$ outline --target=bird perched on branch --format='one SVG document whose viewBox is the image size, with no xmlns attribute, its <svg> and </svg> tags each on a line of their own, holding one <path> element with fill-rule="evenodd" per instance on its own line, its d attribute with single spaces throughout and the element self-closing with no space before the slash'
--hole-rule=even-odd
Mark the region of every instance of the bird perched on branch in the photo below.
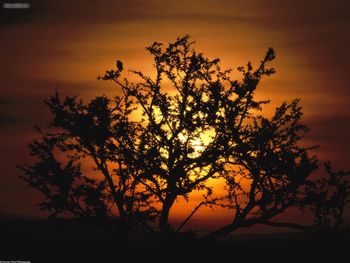
<svg viewBox="0 0 350 263">
<path fill-rule="evenodd" d="M 118 61 L 117 59 L 116 64 L 118 71 L 122 71 L 123 69 L 123 64 L 119 59 Z"/>
</svg>

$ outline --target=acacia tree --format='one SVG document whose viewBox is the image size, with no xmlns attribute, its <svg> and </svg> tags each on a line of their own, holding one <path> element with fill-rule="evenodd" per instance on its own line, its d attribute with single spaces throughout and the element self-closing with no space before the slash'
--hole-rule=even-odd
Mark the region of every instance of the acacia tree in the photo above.
<svg viewBox="0 0 350 263">
<path fill-rule="evenodd" d="M 24 179 L 45 194 L 46 201 L 41 204 L 42 209 L 51 210 L 54 216 L 63 216 L 93 218 L 103 222 L 120 221 L 127 230 L 138 227 L 151 232 L 159 230 L 166 237 L 180 230 L 201 206 L 219 205 L 233 210 L 232 223 L 210 233 L 206 238 L 216 238 L 240 228 L 262 223 L 273 224 L 270 220 L 290 207 L 300 205 L 304 208 L 311 204 L 310 193 L 317 190 L 308 179 L 310 174 L 317 169 L 317 159 L 309 154 L 310 148 L 301 147 L 300 142 L 308 128 L 300 123 L 302 113 L 298 100 L 282 104 L 271 118 L 263 117 L 263 108 L 269 101 L 256 101 L 254 94 L 262 77 L 271 75 L 276 71 L 266 65 L 275 58 L 275 52 L 270 48 L 258 67 L 254 70 L 251 63 L 237 69 L 244 75 L 241 81 L 232 80 L 230 76 L 231 70 L 222 70 L 218 59 L 210 60 L 194 50 L 188 35 L 165 47 L 160 43 L 155 42 L 147 49 L 154 58 L 154 76 L 147 76 L 138 71 L 131 71 L 141 80 L 137 84 L 121 78 L 123 67 L 121 62 L 117 61 L 117 69 L 108 71 L 97 79 L 115 82 L 119 94 L 113 100 L 101 95 L 86 105 L 75 97 L 67 97 L 62 100 L 57 92 L 46 102 L 53 116 L 49 132 L 41 132 L 41 138 L 30 144 L 31 154 L 38 158 L 38 162 L 20 167 L 24 172 Z M 176 231 L 169 221 L 169 215 L 175 201 L 182 197 L 188 201 L 193 191 L 202 191 L 203 200 Z M 213 194 L 217 190 L 208 184 L 208 180 L 225 180 L 228 193 L 219 197 Z M 97 173 L 93 178 L 82 172 L 81 165 L 92 162 Z"/>
</svg>

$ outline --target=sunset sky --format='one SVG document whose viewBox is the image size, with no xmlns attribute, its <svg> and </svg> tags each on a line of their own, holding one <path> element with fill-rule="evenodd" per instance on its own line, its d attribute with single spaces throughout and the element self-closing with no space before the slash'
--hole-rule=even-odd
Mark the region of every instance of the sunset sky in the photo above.
<svg viewBox="0 0 350 263">
<path fill-rule="evenodd" d="M 87 99 L 100 94 L 114 95 L 113 84 L 97 81 L 96 77 L 105 70 L 114 68 L 116 59 L 123 61 L 125 68 L 151 73 L 152 58 L 144 48 L 154 41 L 168 43 L 188 33 L 196 42 L 195 48 L 210 58 L 220 58 L 224 67 L 235 69 L 251 60 L 255 66 L 264 55 L 268 47 L 273 47 L 277 53 L 277 59 L 272 63 L 278 73 L 263 81 L 258 95 L 265 99 L 271 98 L 273 107 L 284 101 L 299 97 L 304 110 L 304 121 L 311 129 L 306 142 L 322 146 L 317 152 L 321 160 L 331 160 L 336 168 L 350 169 L 350 108 L 348 104 L 350 92 L 350 2 L 345 0 L 295 0 L 291 1 L 275 0 L 146 0 L 100 0 L 95 2 L 79 0 L 67 2 L 47 0 L 27 1 L 32 6 L 25 10 L 10 10 L 0 9 L 0 142 L 1 167 L 0 178 L 0 216 L 13 216 L 40 217 L 44 214 L 38 211 L 36 204 L 40 199 L 40 194 L 18 178 L 20 173 L 15 166 L 29 160 L 26 144 L 35 136 L 34 125 L 44 126 L 49 119 L 47 109 L 42 102 L 56 89 L 67 95 L 79 95 Z"/>
</svg>

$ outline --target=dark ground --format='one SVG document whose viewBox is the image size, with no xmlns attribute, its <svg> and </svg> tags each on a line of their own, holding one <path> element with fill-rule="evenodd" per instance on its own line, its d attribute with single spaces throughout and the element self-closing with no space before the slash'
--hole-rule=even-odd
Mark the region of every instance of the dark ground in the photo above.
<svg viewBox="0 0 350 263">
<path fill-rule="evenodd" d="M 338 240 L 313 240 L 300 233 L 278 234 L 247 234 L 233 235 L 231 240 L 213 242 L 204 244 L 192 241 L 172 243 L 166 244 L 162 242 L 155 244 L 136 242 L 129 244 L 121 244 L 115 241 L 103 231 L 77 223 L 69 223 L 15 219 L 2 219 L 0 223 L 0 260 L 18 260 L 36 262 L 127 262 L 212 262 L 216 263 L 221 262 L 310 262 L 349 262 L 350 238 L 345 236 Z"/>
</svg>

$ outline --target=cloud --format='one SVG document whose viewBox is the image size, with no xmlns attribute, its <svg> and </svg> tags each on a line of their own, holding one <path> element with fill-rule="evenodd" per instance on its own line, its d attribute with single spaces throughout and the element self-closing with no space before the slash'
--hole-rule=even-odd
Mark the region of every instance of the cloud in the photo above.
<svg viewBox="0 0 350 263">
<path fill-rule="evenodd" d="M 15 104 L 13 102 L 11 99 L 4 97 L 0 97 L 0 130 L 3 129 L 7 128 L 19 120 L 18 118 L 14 117 L 8 109 Z"/>
</svg>

